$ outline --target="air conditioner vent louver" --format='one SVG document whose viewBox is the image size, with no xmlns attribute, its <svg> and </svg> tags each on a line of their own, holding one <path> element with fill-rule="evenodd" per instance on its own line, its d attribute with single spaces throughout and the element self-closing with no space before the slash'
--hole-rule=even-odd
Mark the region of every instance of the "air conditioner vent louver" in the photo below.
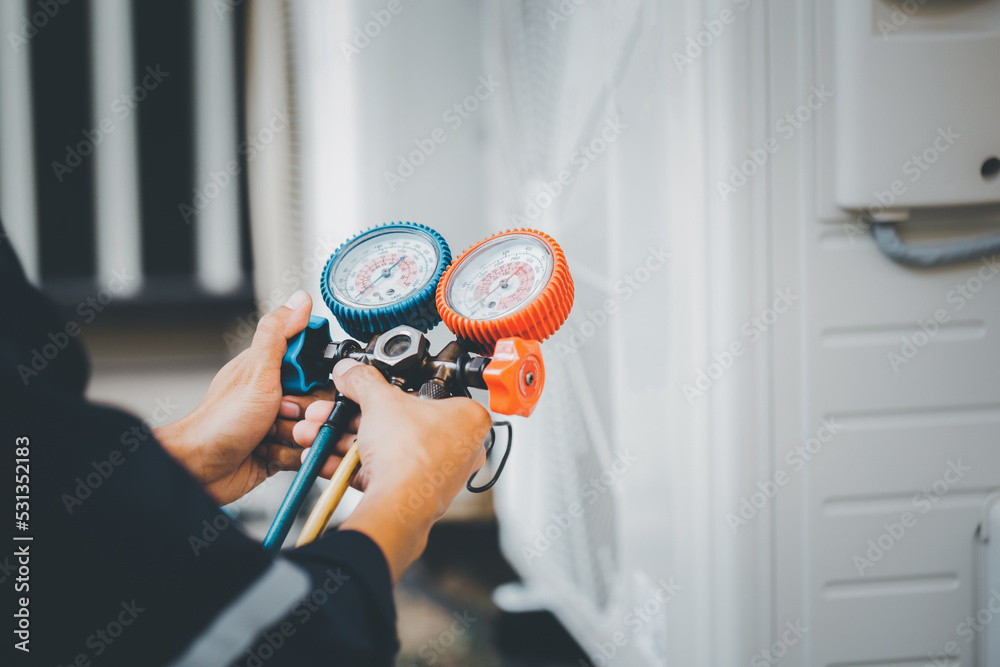
<svg viewBox="0 0 1000 667">
<path fill-rule="evenodd" d="M 590 401 L 580 399 L 581 387 L 573 382 L 567 364 L 550 353 L 547 363 L 545 409 L 535 416 L 538 421 L 531 440 L 544 445 L 533 449 L 540 478 L 548 481 L 543 501 L 547 511 L 534 513 L 541 525 L 535 528 L 544 531 L 551 527 L 552 534 L 560 533 L 537 565 L 549 576 L 565 580 L 564 584 L 580 592 L 599 610 L 603 611 L 612 597 L 613 579 L 617 571 L 619 558 L 615 541 L 615 505 L 612 490 L 606 483 L 607 466 L 601 462 L 610 458 L 607 452 L 602 456 L 588 425 L 594 422 L 583 413 Z M 582 514 L 574 517 L 569 510 L 574 504 L 582 508 Z"/>
</svg>

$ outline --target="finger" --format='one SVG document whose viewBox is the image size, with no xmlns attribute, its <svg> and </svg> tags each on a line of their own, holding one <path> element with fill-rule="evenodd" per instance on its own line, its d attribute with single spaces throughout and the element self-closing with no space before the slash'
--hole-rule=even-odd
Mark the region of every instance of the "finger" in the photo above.
<svg viewBox="0 0 1000 667">
<path fill-rule="evenodd" d="M 252 354 L 264 362 L 270 362 L 284 355 L 287 345 L 287 340 L 304 329 L 309 320 L 312 300 L 306 292 L 299 290 L 291 295 L 286 304 L 260 318 L 251 346 Z"/>
<path fill-rule="evenodd" d="M 326 387 L 315 390 L 307 395 L 286 395 L 282 397 L 282 402 L 279 411 L 279 416 L 289 419 L 299 419 L 304 418 L 307 408 L 314 403 L 320 401 L 331 401 L 335 399 L 335 391 L 331 382 L 328 388 Z"/>
<path fill-rule="evenodd" d="M 352 487 L 360 491 L 364 492 L 367 486 L 368 480 L 367 471 L 361 467 L 352 479 L 351 484 Z"/>
<path fill-rule="evenodd" d="M 322 424 L 329 416 L 335 403 L 328 401 L 317 401 L 308 407 L 305 414 L 305 420 L 317 424 Z M 361 420 L 361 413 L 354 415 L 349 423 L 348 430 L 353 432 L 357 432 L 360 426 Z"/>
<path fill-rule="evenodd" d="M 389 400 L 394 400 L 402 395 L 397 388 L 389 384 L 378 370 L 373 367 L 360 363 L 352 359 L 344 359 L 337 363 L 333 370 L 333 379 L 338 390 L 348 398 L 357 403 L 363 411 L 366 405 L 373 405 Z"/>
<path fill-rule="evenodd" d="M 312 399 L 312 404 L 305 402 L 311 397 L 291 397 L 285 396 L 283 400 L 279 412 L 279 417 L 273 425 L 264 439 L 266 441 L 296 447 L 307 447 L 311 445 L 317 434 L 319 429 L 332 409 L 333 403 Z M 321 402 L 321 409 L 313 412 L 309 427 L 296 432 L 295 427 L 305 415 L 307 408 L 302 407 L 303 404 L 310 405 Z M 347 427 L 347 432 L 356 433 L 360 425 L 360 415 L 354 415 Z"/>
<path fill-rule="evenodd" d="M 330 384 L 316 389 L 307 396 L 305 397 L 314 400 L 324 400 L 331 401 L 336 399 L 337 392 L 335 387 L 331 382 Z"/>
<path fill-rule="evenodd" d="M 301 464 L 300 453 L 303 450 L 295 449 L 275 444 L 263 443 L 255 450 L 254 454 L 263 460 L 267 463 L 267 471 L 269 476 L 279 471 L 291 471 L 298 470 Z"/>
<path fill-rule="evenodd" d="M 298 446 L 309 448 L 315 440 L 322 425 L 322 422 L 304 420 L 296 423 L 293 427 L 293 440 Z"/>
<path fill-rule="evenodd" d="M 293 429 L 294 439 L 295 443 L 302 447 L 309 448 L 312 444 L 318 434 L 321 424 L 315 422 L 303 421 L 297 423 Z M 350 431 L 342 434 L 335 445 L 334 450 L 341 453 L 346 453 L 356 436 L 356 432 Z"/>
<path fill-rule="evenodd" d="M 294 438 L 293 431 L 295 424 L 299 423 L 298 421 L 278 418 L 264 439 L 267 442 L 279 444 L 287 447 L 291 446 L 297 449 L 302 446 L 297 443 Z"/>
<path fill-rule="evenodd" d="M 328 479 L 332 477 L 336 470 L 339 466 L 343 459 L 341 456 L 331 455 L 324 464 L 319 473 L 320 477 Z M 302 453 L 301 461 L 304 461 L 308 451 Z"/>
<path fill-rule="evenodd" d="M 322 400 L 318 400 L 307 406 L 305 413 L 305 419 L 310 422 L 320 424 L 328 418 L 334 406 L 334 402 Z"/>
<path fill-rule="evenodd" d="M 278 416 L 285 419 L 297 420 L 303 417 L 308 406 L 312 401 L 305 400 L 308 396 L 291 396 L 285 395 L 282 399 L 279 409 Z"/>
</svg>

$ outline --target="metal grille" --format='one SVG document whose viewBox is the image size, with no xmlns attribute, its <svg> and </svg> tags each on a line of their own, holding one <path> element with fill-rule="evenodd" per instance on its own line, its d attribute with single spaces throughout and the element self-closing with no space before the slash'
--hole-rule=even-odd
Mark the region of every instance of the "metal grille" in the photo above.
<svg viewBox="0 0 1000 667">
<path fill-rule="evenodd" d="M 546 569 L 546 575 L 564 578 L 599 610 L 604 611 L 610 600 L 619 562 L 615 533 L 616 506 L 613 486 L 601 481 L 602 475 L 607 473 L 610 456 L 601 436 L 593 432 L 594 416 L 585 414 L 589 401 L 580 400 L 579 374 L 573 372 L 571 365 L 550 356 L 546 364 L 546 403 L 541 419 L 541 430 L 535 434 L 541 478 L 552 481 L 545 495 L 546 512 L 538 514 L 548 523 L 552 514 L 565 515 L 574 502 L 582 507 L 582 516 L 570 523 L 564 536 L 553 542 L 551 556 L 539 561 Z"/>
<path fill-rule="evenodd" d="M 573 160 L 621 114 L 619 92 L 642 47 L 643 27 L 653 23 L 651 3 L 641 1 L 562 3 L 552 0 L 521 0 L 496 7 L 493 63 L 506 83 L 504 103 L 493 119 L 499 162 L 491 215 L 512 226 L 525 225 L 545 230 L 561 240 L 576 281 L 576 305 L 568 323 L 546 345 L 546 392 L 530 424 L 520 425 L 528 435 L 518 446 L 531 449 L 531 464 L 517 463 L 518 489 L 498 502 L 501 521 L 514 543 L 528 541 L 571 502 L 580 503 L 584 512 L 543 559 L 522 564 L 521 574 L 555 596 L 573 600 L 570 606 L 592 620 L 611 613 L 624 599 L 625 563 L 620 541 L 620 489 L 593 482 L 611 474 L 619 411 L 613 359 L 622 342 L 621 321 L 602 310 L 607 300 L 626 301 L 615 289 L 621 272 L 622 242 L 617 200 L 621 170 L 614 150 L 603 151 L 582 169 Z M 550 187 L 562 172 L 570 173 L 573 179 L 556 195 Z M 529 515 L 528 529 L 512 525 Z"/>
<path fill-rule="evenodd" d="M 246 153 L 240 147 L 246 127 L 242 115 L 244 22 L 242 2 L 200 2 L 148 3 L 135 0 L 83 0 L 66 4 L 13 0 L 0 9 L 0 32 L 5 35 L 0 78 L 4 101 L 0 106 L 0 214 L 30 276 L 63 302 L 72 303 L 107 282 L 113 270 L 136 276 L 118 296 L 136 302 L 187 302 L 248 294 L 250 265 L 245 178 Z"/>
</svg>

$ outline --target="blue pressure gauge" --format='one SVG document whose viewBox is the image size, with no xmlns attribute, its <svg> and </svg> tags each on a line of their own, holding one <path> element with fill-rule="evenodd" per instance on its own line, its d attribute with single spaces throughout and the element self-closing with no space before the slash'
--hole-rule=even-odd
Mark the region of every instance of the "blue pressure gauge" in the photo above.
<svg viewBox="0 0 1000 667">
<path fill-rule="evenodd" d="M 428 227 L 412 222 L 397 222 L 372 228 L 349 239 L 330 257 L 323 270 L 321 285 L 323 299 L 339 323 L 350 336 L 364 342 L 381 333 L 400 325 L 406 324 L 425 332 L 441 321 L 435 303 L 435 287 L 451 260 L 451 252 L 443 237 Z"/>
</svg>

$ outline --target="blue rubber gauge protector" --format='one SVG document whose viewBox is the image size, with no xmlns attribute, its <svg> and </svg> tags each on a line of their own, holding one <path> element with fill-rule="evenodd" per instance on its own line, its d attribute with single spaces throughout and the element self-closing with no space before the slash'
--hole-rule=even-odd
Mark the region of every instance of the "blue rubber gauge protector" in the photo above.
<svg viewBox="0 0 1000 667">
<path fill-rule="evenodd" d="M 443 237 L 431 228 L 413 222 L 395 222 L 372 228 L 349 239 L 334 252 L 323 269 L 321 288 L 323 299 L 341 326 L 351 337 L 363 342 L 404 323 L 426 333 L 441 320 L 435 304 L 435 291 L 437 284 L 452 258 L 450 250 Z"/>
</svg>

